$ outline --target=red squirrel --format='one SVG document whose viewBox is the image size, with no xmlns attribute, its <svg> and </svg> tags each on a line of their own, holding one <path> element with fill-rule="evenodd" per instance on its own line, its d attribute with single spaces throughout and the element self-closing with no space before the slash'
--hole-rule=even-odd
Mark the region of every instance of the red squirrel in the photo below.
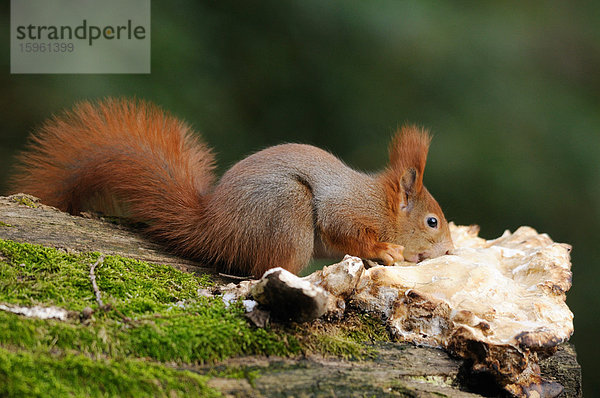
<svg viewBox="0 0 600 398">
<path fill-rule="evenodd" d="M 178 254 L 215 264 L 221 271 L 258 277 L 270 268 L 279 266 L 297 274 L 313 256 L 337 256 L 345 254 L 382 261 L 386 266 L 404 260 L 415 262 L 445 254 L 453 247 L 448 225 L 440 206 L 423 185 L 423 176 L 430 139 L 429 133 L 415 126 L 407 125 L 398 130 L 389 146 L 389 165 L 378 174 L 366 174 L 351 169 L 332 154 L 314 146 L 299 144 L 282 144 L 259 151 L 238 162 L 215 183 L 214 154 L 186 124 L 152 104 L 138 100 L 108 98 L 95 103 L 81 102 L 72 109 L 50 119 L 34 134 L 27 150 L 21 154 L 13 184 L 15 190 L 37 196 L 45 203 L 76 215 L 85 210 L 104 210 L 93 206 L 94 199 L 104 194 L 125 204 L 130 219 L 147 223 L 147 232 Z"/>
</svg>

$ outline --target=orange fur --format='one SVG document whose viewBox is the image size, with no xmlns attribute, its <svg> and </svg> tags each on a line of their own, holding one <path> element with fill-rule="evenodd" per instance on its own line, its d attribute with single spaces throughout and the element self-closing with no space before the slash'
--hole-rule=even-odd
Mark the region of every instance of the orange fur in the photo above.
<svg viewBox="0 0 600 398">
<path fill-rule="evenodd" d="M 33 136 L 28 150 L 21 155 L 17 173 L 12 179 L 15 189 L 40 197 L 42 201 L 74 214 L 110 200 L 96 200 L 108 196 L 124 204 L 132 220 L 147 222 L 147 233 L 179 254 L 213 263 L 229 272 L 259 276 L 270 267 L 281 266 L 293 272 L 301 270 L 315 253 L 334 255 L 346 253 L 367 258 L 382 259 L 387 265 L 402 258 L 404 252 L 412 258 L 443 254 L 451 244 L 447 224 L 439 206 L 423 186 L 422 179 L 430 138 L 424 131 L 413 126 L 405 126 L 396 135 L 390 146 L 390 166 L 377 176 L 360 173 L 349 168 L 331 154 L 309 145 L 288 144 L 271 147 L 250 156 L 234 165 L 215 186 L 213 153 L 188 126 L 148 102 L 120 99 L 107 99 L 96 103 L 84 102 L 45 123 Z M 423 228 L 423 217 L 431 212 L 440 218 L 440 230 L 433 234 Z"/>
<path fill-rule="evenodd" d="M 412 168 L 417 172 L 417 178 L 414 190 L 419 193 L 423 186 L 423 176 L 429 147 L 431 140 L 431 136 L 424 130 L 414 125 L 405 125 L 397 131 L 390 144 L 389 149 L 389 163 L 388 172 L 389 176 L 398 179 L 397 185 L 393 185 L 394 189 L 399 193 L 400 179 L 407 169 Z"/>
<path fill-rule="evenodd" d="M 414 167 L 421 176 L 419 183 L 418 191 L 422 186 L 422 176 L 424 172 L 429 147 L 431 141 L 431 137 L 424 129 L 414 125 L 408 125 L 404 124 L 396 133 L 389 147 L 389 166 L 394 169 L 399 170 L 403 170 L 410 167 Z"/>
<path fill-rule="evenodd" d="M 33 135 L 28 150 L 20 156 L 20 164 L 12 180 L 15 191 L 26 192 L 41 198 L 43 202 L 74 214 L 84 211 L 89 198 L 95 195 L 107 193 L 126 203 L 132 219 L 149 222 L 149 233 L 167 242 L 177 251 L 185 254 L 196 254 L 189 244 L 190 224 L 197 223 L 204 211 L 204 202 L 201 194 L 209 189 L 213 180 L 214 157 L 209 149 L 198 141 L 188 126 L 151 104 L 141 101 L 134 102 L 121 99 L 109 99 L 95 104 L 83 101 L 73 109 L 49 120 Z"/>
</svg>

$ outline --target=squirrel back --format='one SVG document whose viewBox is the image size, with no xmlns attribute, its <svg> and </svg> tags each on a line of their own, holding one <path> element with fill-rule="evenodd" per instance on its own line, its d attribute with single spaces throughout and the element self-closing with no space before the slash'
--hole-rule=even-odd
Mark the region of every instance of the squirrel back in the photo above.
<svg viewBox="0 0 600 398">
<path fill-rule="evenodd" d="M 258 276 L 271 267 L 280 266 L 294 272 L 301 270 L 315 254 L 331 256 L 347 253 L 365 258 L 379 259 L 388 264 L 405 258 L 412 261 L 445 254 L 452 246 L 447 224 L 440 207 L 423 186 L 422 179 L 430 136 L 414 126 L 407 126 L 398 132 L 390 147 L 390 166 L 377 175 L 364 174 L 351 169 L 330 153 L 309 145 L 285 144 L 268 148 L 247 157 L 230 168 L 214 186 L 214 154 L 187 125 L 147 102 L 121 99 L 107 99 L 94 104 L 85 101 L 59 116 L 51 118 L 34 134 L 28 150 L 21 155 L 17 172 L 12 180 L 15 190 L 38 196 L 43 202 L 74 214 L 84 210 L 107 210 L 93 206 L 106 205 L 105 196 L 124 204 L 131 220 L 146 222 L 148 233 L 178 254 L 216 264 L 223 271 Z"/>
</svg>

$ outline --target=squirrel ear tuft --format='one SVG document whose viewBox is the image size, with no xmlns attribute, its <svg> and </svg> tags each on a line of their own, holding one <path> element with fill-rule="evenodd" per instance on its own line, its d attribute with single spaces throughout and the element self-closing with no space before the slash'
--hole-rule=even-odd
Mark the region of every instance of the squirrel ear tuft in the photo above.
<svg viewBox="0 0 600 398">
<path fill-rule="evenodd" d="M 402 187 L 402 191 L 400 197 L 400 209 L 406 211 L 410 211 L 410 198 L 414 195 L 417 181 L 418 181 L 417 171 L 412 167 L 407 169 L 401 177 L 400 182 L 400 186 Z"/>
<path fill-rule="evenodd" d="M 423 187 L 423 175 L 429 146 L 431 139 L 430 135 L 423 129 L 414 125 L 405 125 L 397 131 L 389 146 L 389 165 L 379 176 L 382 182 L 390 209 L 395 213 L 399 210 L 410 211 L 411 205 L 411 198 L 420 193 Z"/>
<path fill-rule="evenodd" d="M 415 190 L 416 184 L 418 179 L 422 181 L 422 178 L 419 178 L 415 169 L 411 167 L 407 169 L 404 173 L 401 178 L 401 185 L 406 195 L 410 196 Z"/>
<path fill-rule="evenodd" d="M 402 176 L 401 179 L 402 186 L 407 194 L 418 193 L 422 189 L 423 183 L 423 175 L 425 167 L 429 145 L 430 145 L 431 137 L 427 131 L 415 125 L 403 125 L 396 133 L 389 147 L 390 166 L 397 174 Z"/>
</svg>

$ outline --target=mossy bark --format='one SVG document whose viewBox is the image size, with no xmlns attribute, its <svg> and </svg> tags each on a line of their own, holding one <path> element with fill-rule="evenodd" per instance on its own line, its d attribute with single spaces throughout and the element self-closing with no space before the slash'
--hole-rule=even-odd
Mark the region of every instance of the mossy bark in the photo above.
<svg viewBox="0 0 600 398">
<path fill-rule="evenodd" d="M 27 195 L 13 195 L 9 197 L 0 197 L 0 238 L 4 239 L 53 247 L 73 252 L 88 252 L 95 251 L 110 255 L 118 255 L 143 261 L 160 264 L 167 264 L 184 271 L 214 274 L 214 270 L 210 267 L 175 256 L 167 252 L 159 245 L 144 238 L 141 234 L 133 232 L 131 228 L 127 228 L 84 213 L 84 217 L 73 217 L 54 208 L 41 204 L 37 198 Z M 110 220 L 115 218 L 105 218 Z"/>
<path fill-rule="evenodd" d="M 350 396 L 462 397 L 503 395 L 492 387 L 485 375 L 464 375 L 464 363 L 439 350 L 391 342 L 381 323 L 360 314 L 351 314 L 338 321 L 319 320 L 308 324 L 274 326 L 266 329 L 255 329 L 244 319 L 241 305 L 224 306 L 219 298 L 203 297 L 207 279 L 198 275 L 211 274 L 216 290 L 224 281 L 208 267 L 170 255 L 132 230 L 97 219 L 70 216 L 25 197 L 0 198 L 0 239 L 38 244 L 61 249 L 55 250 L 5 243 L 0 258 L 0 304 L 21 305 L 54 305 L 67 309 L 73 315 L 66 321 L 32 319 L 0 311 L 0 385 L 0 395 L 17 395 L 25 392 L 60 393 L 75 395 L 112 395 L 131 396 L 141 391 L 155 396 L 208 396 L 222 393 L 227 396 L 267 397 Z M 563 397 L 581 397 L 581 374 L 573 345 L 563 345 L 555 355 L 543 361 L 541 365 L 544 376 L 565 385 Z M 100 256 L 88 252 L 100 252 L 108 256 L 96 271 L 99 288 L 108 307 L 97 306 L 87 268 Z M 43 369 L 26 380 L 16 368 L 29 363 L 43 364 Z M 155 266 L 126 258 L 167 265 L 196 275 L 192 276 L 160 265 Z M 78 366 L 72 369 L 62 364 L 65 358 Z M 86 378 L 87 371 L 99 376 Z"/>
</svg>

